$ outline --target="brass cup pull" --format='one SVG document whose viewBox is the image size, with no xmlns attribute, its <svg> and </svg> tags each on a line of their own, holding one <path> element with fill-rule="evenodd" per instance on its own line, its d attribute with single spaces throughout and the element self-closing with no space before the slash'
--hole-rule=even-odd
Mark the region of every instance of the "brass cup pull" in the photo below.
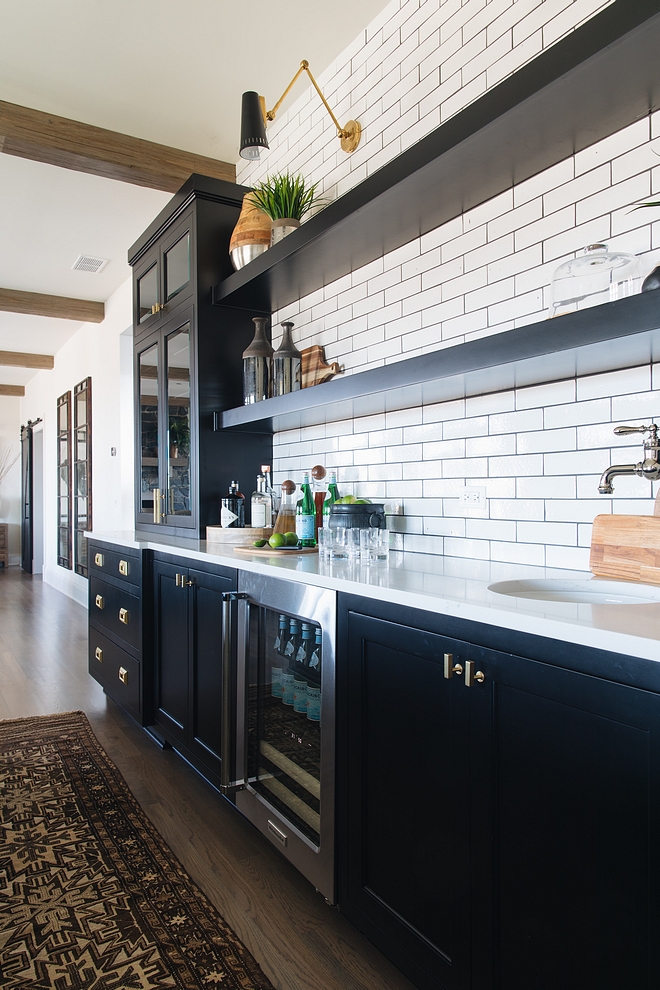
<svg viewBox="0 0 660 990">
<path fill-rule="evenodd" d="M 475 665 L 474 661 L 468 660 L 465 667 L 465 685 L 468 687 L 472 687 L 475 681 L 479 683 L 483 683 L 485 679 L 485 674 L 479 670 L 475 671 Z"/>
<path fill-rule="evenodd" d="M 119 613 L 119 621 L 127 626 L 129 623 L 129 614 L 128 610 L 124 608 L 120 608 Z"/>
<path fill-rule="evenodd" d="M 458 663 L 454 664 L 454 659 L 453 654 L 446 653 L 444 656 L 444 677 L 447 679 L 451 679 L 454 673 L 458 674 L 460 676 L 463 672 L 463 666 Z"/>
<path fill-rule="evenodd" d="M 95 603 L 96 607 L 102 610 L 104 607 L 104 602 L 103 597 L 99 594 L 97 594 L 95 599 Z"/>
<path fill-rule="evenodd" d="M 95 659 L 101 663 L 103 662 L 103 652 L 102 648 L 98 647 L 96 647 L 95 652 Z"/>
<path fill-rule="evenodd" d="M 94 561 L 95 565 L 99 567 L 103 567 L 104 561 L 103 554 L 101 553 L 96 553 L 94 559 Z"/>
<path fill-rule="evenodd" d="M 120 667 L 118 672 L 118 676 L 121 683 L 125 685 L 128 683 L 128 672 L 124 667 Z"/>
<path fill-rule="evenodd" d="M 128 562 L 124 560 L 120 560 L 118 566 L 119 573 L 123 576 L 128 576 L 129 571 L 129 567 Z"/>
</svg>

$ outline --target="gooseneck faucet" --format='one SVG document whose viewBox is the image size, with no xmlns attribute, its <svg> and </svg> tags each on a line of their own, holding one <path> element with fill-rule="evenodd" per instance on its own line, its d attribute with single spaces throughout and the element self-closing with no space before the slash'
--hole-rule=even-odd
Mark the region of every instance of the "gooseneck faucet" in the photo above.
<svg viewBox="0 0 660 990">
<path fill-rule="evenodd" d="M 618 476 L 635 475 L 650 481 L 654 481 L 660 479 L 660 463 L 658 459 L 660 444 L 657 433 L 658 427 L 655 423 L 648 426 L 619 426 L 614 429 L 614 435 L 627 435 L 635 433 L 649 433 L 649 439 L 644 441 L 645 459 L 637 464 L 612 465 L 603 472 L 599 484 L 599 494 L 612 494 L 613 490 L 612 479 Z"/>
</svg>

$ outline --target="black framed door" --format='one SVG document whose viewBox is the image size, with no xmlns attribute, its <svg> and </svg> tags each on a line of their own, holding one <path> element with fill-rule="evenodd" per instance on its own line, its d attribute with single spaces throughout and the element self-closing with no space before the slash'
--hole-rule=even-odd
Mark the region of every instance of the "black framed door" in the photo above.
<svg viewBox="0 0 660 990">
<path fill-rule="evenodd" d="M 32 423 L 21 427 L 21 502 L 22 506 L 21 515 L 21 566 L 24 571 L 31 574 L 33 569 L 33 520 L 32 516 L 33 498 L 33 434 Z"/>
</svg>

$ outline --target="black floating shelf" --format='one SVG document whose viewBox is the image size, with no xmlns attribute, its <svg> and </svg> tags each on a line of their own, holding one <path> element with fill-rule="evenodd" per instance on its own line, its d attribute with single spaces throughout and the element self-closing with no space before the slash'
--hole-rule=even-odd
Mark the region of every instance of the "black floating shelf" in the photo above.
<svg viewBox="0 0 660 990">
<path fill-rule="evenodd" d="M 660 359 L 660 288 L 610 303 L 461 344 L 359 373 L 261 402 L 228 410 L 221 414 L 221 428 L 268 433 L 379 413 L 435 402 L 637 366 Z"/>
<path fill-rule="evenodd" d="M 273 312 L 410 241 L 607 136 L 660 106 L 660 2 L 653 0 L 618 0 L 332 203 L 274 247 L 213 288 L 213 303 L 261 312 Z"/>
</svg>

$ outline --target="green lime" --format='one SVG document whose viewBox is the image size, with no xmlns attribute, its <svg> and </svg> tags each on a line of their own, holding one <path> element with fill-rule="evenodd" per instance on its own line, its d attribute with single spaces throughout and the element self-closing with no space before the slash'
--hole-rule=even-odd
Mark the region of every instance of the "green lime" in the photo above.
<svg viewBox="0 0 660 990">
<path fill-rule="evenodd" d="M 285 538 L 284 534 L 280 533 L 273 533 L 270 537 L 268 541 L 269 545 L 273 548 L 282 548 L 285 544 Z"/>
<path fill-rule="evenodd" d="M 259 539 L 261 540 L 256 540 L 253 545 L 257 548 L 261 548 L 265 546 L 269 542 L 265 539 Z"/>
<path fill-rule="evenodd" d="M 284 534 L 285 544 L 288 547 L 293 547 L 297 546 L 299 541 L 296 532 L 288 532 Z"/>
</svg>

